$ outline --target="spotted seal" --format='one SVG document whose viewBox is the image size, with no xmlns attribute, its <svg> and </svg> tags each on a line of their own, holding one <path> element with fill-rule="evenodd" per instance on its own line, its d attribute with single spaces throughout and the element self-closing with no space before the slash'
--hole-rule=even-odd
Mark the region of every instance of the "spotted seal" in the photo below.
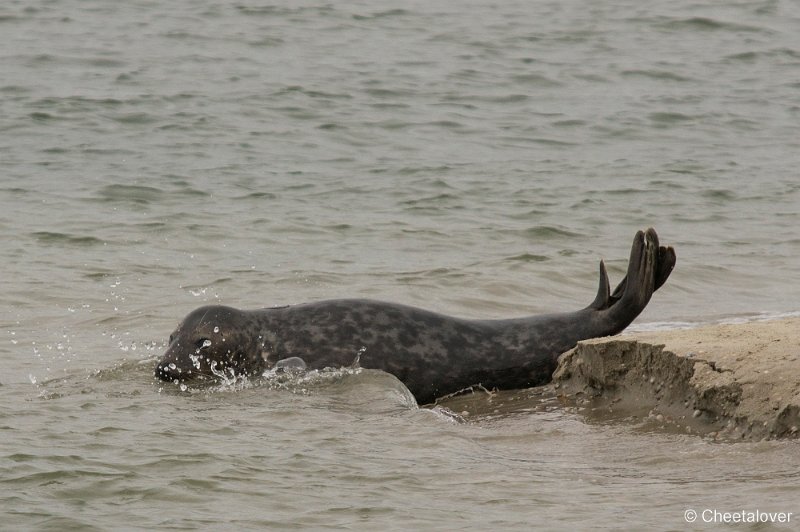
<svg viewBox="0 0 800 532">
<path fill-rule="evenodd" d="M 360 367 L 387 371 L 403 382 L 421 405 L 478 383 L 488 388 L 513 389 L 542 385 L 550 380 L 560 355 L 585 339 L 613 335 L 622 331 L 642 312 L 653 294 L 668 278 L 676 262 L 674 248 L 660 246 L 656 231 L 637 232 L 633 242 L 626 276 L 612 293 L 604 263 L 600 261 L 600 279 L 597 297 L 583 310 L 511 319 L 487 320 L 460 319 L 405 305 L 362 299 L 342 299 L 247 311 L 219 305 L 201 307 L 188 314 L 169 338 L 169 346 L 154 370 L 160 380 L 179 382 L 222 375 L 258 375 L 287 361 L 311 369 L 348 367 L 357 362 Z"/>
</svg>

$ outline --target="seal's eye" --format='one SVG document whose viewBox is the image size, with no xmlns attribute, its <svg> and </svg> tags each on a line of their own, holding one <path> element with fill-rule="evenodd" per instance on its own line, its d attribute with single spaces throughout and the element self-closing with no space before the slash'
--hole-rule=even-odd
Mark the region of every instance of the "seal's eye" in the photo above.
<svg viewBox="0 0 800 532">
<path fill-rule="evenodd" d="M 198 349 L 201 349 L 207 347 L 211 345 L 211 341 L 210 340 L 205 338 L 200 338 L 195 344 Z"/>
</svg>

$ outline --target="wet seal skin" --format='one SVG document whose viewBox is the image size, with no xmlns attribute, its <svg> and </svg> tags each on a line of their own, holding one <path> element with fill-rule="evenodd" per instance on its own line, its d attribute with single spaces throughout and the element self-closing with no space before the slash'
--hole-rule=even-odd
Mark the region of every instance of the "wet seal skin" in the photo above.
<svg viewBox="0 0 800 532">
<path fill-rule="evenodd" d="M 246 311 L 224 306 L 204 306 L 193 311 L 180 323 L 169 339 L 169 346 L 155 369 L 155 376 L 163 381 L 179 382 L 233 375 L 255 376 L 273 368 L 314 369 L 349 367 L 357 364 L 363 368 L 383 370 L 394 375 L 406 385 L 421 405 L 476 384 L 489 389 L 517 389 L 540 385 L 550 381 L 560 355 L 574 347 L 581 340 L 617 334 L 627 327 L 645 308 L 654 292 L 667 280 L 676 262 L 674 248 L 661 246 L 653 228 L 637 232 L 633 242 L 626 276 L 612 293 L 604 264 L 600 261 L 600 278 L 597 296 L 589 306 L 579 311 L 500 320 L 469 320 L 452 317 L 404 305 L 363 299 L 340 299 L 289 306 Z"/>
</svg>

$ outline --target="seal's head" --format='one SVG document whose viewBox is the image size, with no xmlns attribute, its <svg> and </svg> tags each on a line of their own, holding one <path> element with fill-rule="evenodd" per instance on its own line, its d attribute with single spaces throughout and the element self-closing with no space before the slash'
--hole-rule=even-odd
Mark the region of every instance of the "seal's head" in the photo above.
<svg viewBox="0 0 800 532">
<path fill-rule="evenodd" d="M 219 306 L 204 306 L 190 313 L 178 326 L 169 339 L 169 346 L 155 369 L 155 377 L 165 381 L 179 382 L 212 377 L 229 377 L 241 375 L 252 375 L 265 370 L 265 363 L 261 353 L 258 335 L 246 313 L 231 307 Z"/>
</svg>

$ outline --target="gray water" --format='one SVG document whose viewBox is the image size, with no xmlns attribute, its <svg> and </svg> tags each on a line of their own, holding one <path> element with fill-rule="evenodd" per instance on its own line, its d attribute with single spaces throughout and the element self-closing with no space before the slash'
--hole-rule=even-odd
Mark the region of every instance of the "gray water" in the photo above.
<svg viewBox="0 0 800 532">
<path fill-rule="evenodd" d="M 614 283 L 622 277 L 634 231 L 652 225 L 678 252 L 678 267 L 633 327 L 648 328 L 797 314 L 800 292 L 800 8 L 796 2 L 371 2 L 43 1 L 5 1 L 0 7 L 0 477 L 0 526 L 9 530 L 212 529 L 465 529 L 684 528 L 686 509 L 785 511 L 800 515 L 800 456 L 794 442 L 721 444 L 644 425 L 591 421 L 525 390 L 514 395 L 514 408 L 494 408 L 504 397 L 475 396 L 467 413 L 417 407 L 399 382 L 375 371 L 314 375 L 288 383 L 242 382 L 186 392 L 153 380 L 152 369 L 168 335 L 185 313 L 209 301 L 251 308 L 337 297 L 381 298 L 466 317 L 504 317 L 577 309 L 593 299 L 599 258 L 606 259 Z"/>
</svg>

